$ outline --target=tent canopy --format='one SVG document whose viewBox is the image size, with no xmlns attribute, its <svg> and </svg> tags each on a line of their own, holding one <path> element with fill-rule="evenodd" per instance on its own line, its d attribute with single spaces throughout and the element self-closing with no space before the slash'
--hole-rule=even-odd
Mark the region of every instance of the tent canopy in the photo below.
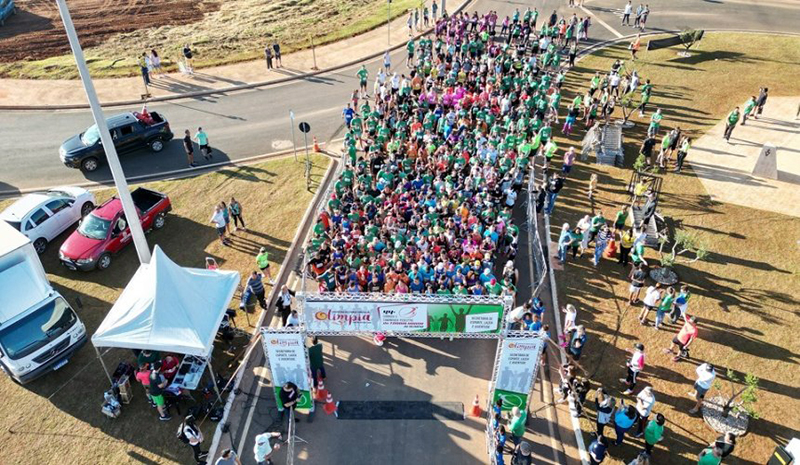
<svg viewBox="0 0 800 465">
<path fill-rule="evenodd" d="M 156 246 L 150 263 L 141 265 L 93 336 L 91 341 L 95 347 L 112 347 L 173 352 L 204 357 L 210 355 L 217 331 L 230 301 L 239 283 L 239 272 L 233 271 L 207 270 L 181 267 L 169 259 L 160 248 Z"/>
</svg>

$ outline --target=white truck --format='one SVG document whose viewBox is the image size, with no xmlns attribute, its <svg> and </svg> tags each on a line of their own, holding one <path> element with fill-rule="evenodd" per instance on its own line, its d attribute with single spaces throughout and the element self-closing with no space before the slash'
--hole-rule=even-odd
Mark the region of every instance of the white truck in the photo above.
<svg viewBox="0 0 800 465">
<path fill-rule="evenodd" d="M 64 366 L 75 352 L 87 342 L 86 328 L 68 303 L 51 285 L 30 239 L 5 222 L 0 220 L 0 368 L 14 380 L 22 384 L 29 382 L 40 376 Z"/>
</svg>

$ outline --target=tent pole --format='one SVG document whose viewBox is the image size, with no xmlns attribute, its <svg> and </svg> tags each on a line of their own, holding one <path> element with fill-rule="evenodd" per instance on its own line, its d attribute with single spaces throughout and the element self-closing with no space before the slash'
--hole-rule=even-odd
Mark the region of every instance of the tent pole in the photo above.
<svg viewBox="0 0 800 465">
<path fill-rule="evenodd" d="M 211 362 L 210 356 L 207 364 L 209 371 L 209 372 L 212 377 L 212 383 L 219 402 L 221 403 L 223 402 L 217 385 L 215 373 L 214 373 Z"/>
<path fill-rule="evenodd" d="M 95 350 L 97 354 L 97 358 L 98 358 L 109 381 L 112 386 L 114 384 L 111 376 L 103 360 L 102 355 L 97 347 L 95 347 Z"/>
</svg>

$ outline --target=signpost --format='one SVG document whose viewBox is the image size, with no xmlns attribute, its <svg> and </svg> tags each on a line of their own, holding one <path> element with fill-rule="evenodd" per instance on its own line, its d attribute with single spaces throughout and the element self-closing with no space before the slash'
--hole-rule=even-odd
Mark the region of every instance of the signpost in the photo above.
<svg viewBox="0 0 800 465">
<path fill-rule="evenodd" d="M 302 122 L 298 125 L 300 130 L 304 135 L 304 142 L 306 158 L 305 169 L 305 174 L 307 185 L 307 189 L 310 189 L 310 179 L 311 169 L 308 148 L 307 134 L 310 132 L 310 125 L 306 122 Z"/>
</svg>

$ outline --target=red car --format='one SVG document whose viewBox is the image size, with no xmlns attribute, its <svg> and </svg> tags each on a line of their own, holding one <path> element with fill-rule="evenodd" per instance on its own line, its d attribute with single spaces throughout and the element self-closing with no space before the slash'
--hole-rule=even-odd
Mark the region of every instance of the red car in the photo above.
<svg viewBox="0 0 800 465">
<path fill-rule="evenodd" d="M 59 253 L 61 263 L 69 269 L 87 271 L 95 269 L 104 270 L 111 265 L 113 255 L 119 252 L 133 240 L 125 217 L 121 201 L 115 196 L 85 216 L 78 227 L 61 246 Z M 142 227 L 146 232 L 155 229 L 160 229 L 165 225 L 166 215 L 171 209 L 171 203 L 167 195 L 141 187 L 131 193 L 134 203 L 138 210 Z"/>
</svg>

